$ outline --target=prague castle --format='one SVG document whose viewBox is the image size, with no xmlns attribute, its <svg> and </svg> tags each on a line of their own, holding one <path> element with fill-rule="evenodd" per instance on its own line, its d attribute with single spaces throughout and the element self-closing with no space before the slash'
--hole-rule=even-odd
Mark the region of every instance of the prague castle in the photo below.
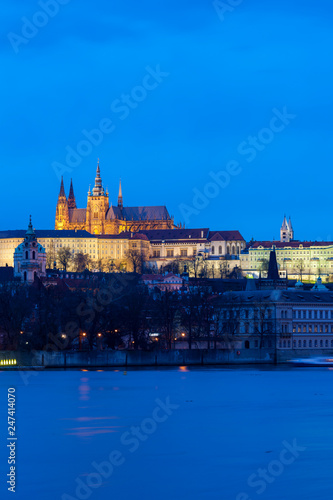
<svg viewBox="0 0 333 500">
<path fill-rule="evenodd" d="M 123 201 L 121 183 L 119 185 L 119 189 L 118 202 L 117 206 L 110 205 L 108 191 L 103 188 L 100 172 L 99 162 L 98 161 L 95 183 L 93 190 L 88 192 L 87 208 L 77 208 L 74 193 L 72 181 L 71 182 L 69 194 L 67 199 L 62 178 L 61 185 L 56 209 L 55 230 L 85 230 L 92 234 L 119 234 L 124 231 L 137 232 L 141 230 L 162 229 L 172 229 L 176 227 L 165 206 L 150 206 L 128 207 L 123 206 Z"/>
</svg>

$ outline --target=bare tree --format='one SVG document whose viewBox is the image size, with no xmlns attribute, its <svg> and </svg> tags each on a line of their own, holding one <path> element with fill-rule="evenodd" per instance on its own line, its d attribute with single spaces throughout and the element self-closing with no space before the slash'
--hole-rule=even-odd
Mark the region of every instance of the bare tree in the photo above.
<svg viewBox="0 0 333 500">
<path fill-rule="evenodd" d="M 49 249 L 47 250 L 46 265 L 47 268 L 51 269 L 54 267 L 54 263 L 56 260 L 56 255 L 54 241 L 55 240 L 51 239 Z"/>
<path fill-rule="evenodd" d="M 299 280 L 302 281 L 304 271 L 305 267 L 303 259 L 299 259 L 301 260 L 296 261 L 294 271 L 295 274 L 298 274 Z"/>
<path fill-rule="evenodd" d="M 264 345 L 264 338 L 268 338 L 270 340 L 273 335 L 274 316 L 273 313 L 272 303 L 261 298 L 258 298 L 253 304 L 253 336 L 259 336 L 260 340 L 260 350 Z"/>
<path fill-rule="evenodd" d="M 134 273 L 141 273 L 143 269 L 144 268 L 145 258 L 144 254 L 138 250 L 134 248 L 130 248 L 126 253 L 126 258 L 132 269 Z"/>
<path fill-rule="evenodd" d="M 61 267 L 66 271 L 69 264 L 72 260 L 72 255 L 71 251 L 69 247 L 63 247 L 59 249 L 57 253 L 57 259 L 60 264 Z"/>
<path fill-rule="evenodd" d="M 228 265 L 226 260 L 222 260 L 221 262 L 220 260 L 219 271 L 221 279 L 226 279 L 228 272 Z"/>
<path fill-rule="evenodd" d="M 76 272 L 82 272 L 86 270 L 89 266 L 91 262 L 90 255 L 86 254 L 80 252 L 75 255 L 74 260 L 74 267 Z"/>
</svg>

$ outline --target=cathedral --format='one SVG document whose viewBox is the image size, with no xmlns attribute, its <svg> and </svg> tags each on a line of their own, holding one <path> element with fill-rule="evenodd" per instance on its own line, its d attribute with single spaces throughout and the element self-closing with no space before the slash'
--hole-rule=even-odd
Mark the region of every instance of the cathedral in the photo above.
<svg viewBox="0 0 333 500">
<path fill-rule="evenodd" d="M 172 229 L 176 228 L 173 218 L 169 214 L 165 206 L 147 206 L 129 207 L 123 206 L 123 201 L 121 181 L 119 185 L 118 203 L 117 206 L 110 205 L 108 191 L 103 188 L 100 172 L 99 162 L 98 162 L 94 188 L 88 192 L 87 204 L 87 208 L 77 208 L 74 194 L 73 183 L 71 182 L 68 198 L 66 197 L 63 180 L 62 178 L 61 183 L 56 210 L 55 230 L 85 230 L 93 234 L 118 234 L 124 231 L 136 232 L 140 230 L 157 229 Z"/>
</svg>

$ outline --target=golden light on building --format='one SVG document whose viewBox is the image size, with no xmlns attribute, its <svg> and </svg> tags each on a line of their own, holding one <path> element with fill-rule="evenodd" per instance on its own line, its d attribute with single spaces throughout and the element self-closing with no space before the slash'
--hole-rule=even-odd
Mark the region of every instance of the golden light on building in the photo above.
<svg viewBox="0 0 333 500">
<path fill-rule="evenodd" d="M 15 359 L 6 359 L 4 360 L 0 360 L 0 366 L 15 365 L 17 364 L 17 360 Z"/>
</svg>

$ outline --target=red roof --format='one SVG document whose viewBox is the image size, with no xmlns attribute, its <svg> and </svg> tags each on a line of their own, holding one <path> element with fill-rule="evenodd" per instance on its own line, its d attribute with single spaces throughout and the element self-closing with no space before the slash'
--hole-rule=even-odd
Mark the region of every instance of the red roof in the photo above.
<svg viewBox="0 0 333 500">
<path fill-rule="evenodd" d="M 256 241 L 250 244 L 249 248 L 256 248 L 261 247 L 270 249 L 273 245 L 277 248 L 299 248 L 301 244 L 305 248 L 320 246 L 332 246 L 333 242 L 317 241 L 301 241 L 298 240 L 289 242 L 271 241 Z"/>
<path fill-rule="evenodd" d="M 210 231 L 209 234 L 208 239 L 211 241 L 245 241 L 240 232 L 235 230 L 230 230 L 232 231 Z"/>
</svg>

